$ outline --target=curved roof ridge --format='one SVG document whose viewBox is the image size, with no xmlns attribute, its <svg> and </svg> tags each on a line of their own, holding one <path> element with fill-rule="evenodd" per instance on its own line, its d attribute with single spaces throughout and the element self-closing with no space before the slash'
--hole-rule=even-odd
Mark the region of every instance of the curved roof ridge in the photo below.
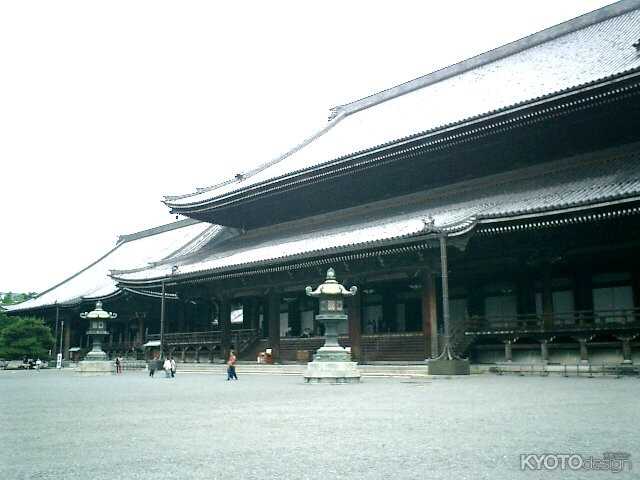
<svg viewBox="0 0 640 480">
<path fill-rule="evenodd" d="M 125 242 L 119 240 L 114 247 L 107 252 L 96 260 L 91 263 L 77 272 L 44 291 L 40 293 L 36 296 L 26 301 L 11 305 L 11 307 L 17 307 L 23 305 L 31 300 L 35 300 L 56 289 L 66 283 L 70 281 L 91 268 L 106 258 L 123 245 Z M 13 310 L 10 307 L 8 310 L 9 311 Z M 57 301 L 54 303 L 58 303 Z"/>
<path fill-rule="evenodd" d="M 219 187 L 236 182 L 240 183 L 244 180 L 249 178 L 282 161 L 300 150 L 323 135 L 347 115 L 339 113 L 330 117 L 328 124 L 324 125 L 321 129 L 317 130 L 311 135 L 284 153 L 246 172 L 237 174 L 235 177 L 211 186 L 197 189 L 193 192 L 181 195 L 165 195 L 163 201 L 166 204 L 171 201 L 186 198 L 219 188 Z"/>
<path fill-rule="evenodd" d="M 623 14 L 640 7 L 640 0 L 623 0 L 568 20 L 559 24 L 544 29 L 506 44 L 408 81 L 351 102 L 331 108 L 329 118 L 331 119 L 339 115 L 349 115 L 421 88 L 428 86 L 446 79 L 520 52 L 581 29 Z"/>
<path fill-rule="evenodd" d="M 174 222 L 150 228 L 129 234 L 119 235 L 117 243 L 122 243 L 143 238 L 165 232 L 202 222 L 189 218 Z"/>
</svg>

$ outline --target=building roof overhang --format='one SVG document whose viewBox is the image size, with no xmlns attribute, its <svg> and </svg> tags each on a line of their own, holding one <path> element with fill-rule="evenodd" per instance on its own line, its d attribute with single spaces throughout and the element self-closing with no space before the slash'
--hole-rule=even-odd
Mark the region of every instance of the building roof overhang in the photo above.
<svg viewBox="0 0 640 480">
<path fill-rule="evenodd" d="M 172 271 L 169 264 L 159 264 L 152 268 L 113 276 L 122 285 L 152 285 L 164 280 L 172 284 L 216 278 L 228 278 L 299 266 L 351 258 L 428 248 L 435 245 L 436 230 L 452 238 L 465 236 L 479 230 L 486 233 L 508 232 L 515 228 L 543 228 L 636 214 L 640 211 L 640 143 L 576 156 L 549 163 L 467 181 L 346 210 L 241 233 L 209 249 L 205 247 L 191 256 L 175 260 L 177 271 Z"/>
<path fill-rule="evenodd" d="M 290 152 L 235 178 L 187 195 L 165 197 L 164 203 L 174 212 L 212 222 L 226 220 L 234 215 L 218 215 L 217 211 L 294 188 L 299 188 L 322 177 L 326 179 L 358 167 L 364 162 L 386 162 L 403 147 L 418 148 L 433 141 L 440 148 L 464 139 L 468 141 L 481 130 L 484 134 L 551 115 L 556 115 L 600 100 L 591 93 L 637 73 L 640 57 L 633 46 L 640 23 L 640 0 L 626 0 L 603 8 L 452 66 L 336 109 L 328 125 Z M 402 133 L 391 138 L 367 133 L 367 129 Z M 364 127 L 359 130 L 354 127 L 359 121 Z"/>
</svg>

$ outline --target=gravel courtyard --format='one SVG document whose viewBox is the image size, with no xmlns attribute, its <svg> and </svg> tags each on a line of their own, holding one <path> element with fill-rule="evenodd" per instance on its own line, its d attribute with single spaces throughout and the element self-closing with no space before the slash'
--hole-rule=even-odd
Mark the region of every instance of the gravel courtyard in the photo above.
<svg viewBox="0 0 640 480">
<path fill-rule="evenodd" d="M 0 480 L 34 479 L 322 479 L 413 479 L 634 478 L 633 472 L 559 471 L 536 472 L 520 470 L 520 453 L 577 453 L 601 458 L 604 452 L 628 452 L 632 461 L 640 461 L 639 407 L 640 383 L 638 379 L 493 376 L 489 374 L 455 379 L 434 379 L 366 378 L 361 385 L 304 385 L 300 377 L 244 375 L 239 368 L 240 382 L 231 382 L 212 374 L 180 374 L 174 379 L 150 378 L 141 372 L 109 377 L 82 377 L 70 371 L 0 372 Z"/>
</svg>

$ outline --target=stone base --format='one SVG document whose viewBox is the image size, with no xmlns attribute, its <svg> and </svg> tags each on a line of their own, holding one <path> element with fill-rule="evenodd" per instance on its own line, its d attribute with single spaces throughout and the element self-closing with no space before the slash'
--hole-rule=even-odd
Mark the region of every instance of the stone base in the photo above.
<svg viewBox="0 0 640 480">
<path fill-rule="evenodd" d="M 470 365 L 468 359 L 431 359 L 428 364 L 428 369 L 429 375 L 470 375 Z"/>
<path fill-rule="evenodd" d="M 315 361 L 308 364 L 304 375 L 305 383 L 327 383 L 331 384 L 354 383 L 359 383 L 361 376 L 356 362 L 337 362 Z"/>
<path fill-rule="evenodd" d="M 84 360 L 79 363 L 78 369 L 79 373 L 89 375 L 108 375 L 115 374 L 115 365 L 110 361 L 102 361 Z"/>
<path fill-rule="evenodd" d="M 334 363 L 351 363 L 351 357 L 350 353 L 346 351 L 343 347 L 339 346 L 324 346 L 317 350 L 317 351 L 313 358 L 314 358 L 313 362 Z"/>
<path fill-rule="evenodd" d="M 95 351 L 91 350 L 93 351 L 88 352 L 86 356 L 85 357 L 85 361 L 108 361 L 107 354 L 103 351 Z"/>
</svg>

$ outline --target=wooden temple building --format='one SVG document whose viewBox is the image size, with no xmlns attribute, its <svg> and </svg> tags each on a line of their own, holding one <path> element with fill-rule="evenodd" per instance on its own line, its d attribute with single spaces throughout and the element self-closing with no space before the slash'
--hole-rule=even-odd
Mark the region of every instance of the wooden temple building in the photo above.
<svg viewBox="0 0 640 480">
<path fill-rule="evenodd" d="M 443 69 L 331 110 L 328 123 L 299 145 L 275 159 L 195 192 L 163 199 L 171 212 L 189 219 L 121 238 L 114 249 L 94 264 L 36 298 L 12 308 L 11 313 L 29 312 L 43 316 L 54 326 L 65 320 L 63 348 L 86 347 L 83 323 L 77 314 L 98 298 L 119 315 L 105 348 L 127 352 L 159 337 L 162 295 L 166 305 L 163 344 L 178 360 L 205 361 L 219 359 L 233 346 L 243 358 L 255 359 L 256 352 L 271 349 L 275 361 L 301 360 L 321 344 L 322 325 L 314 321 L 315 303 L 304 295 L 304 287 L 320 283 L 331 266 L 344 286 L 358 285 L 359 292 L 349 304 L 349 321 L 341 328 L 341 341 L 358 361 L 424 361 L 440 352 L 443 310 L 441 255 L 446 252 L 452 343 L 457 352 L 483 364 L 508 360 L 563 362 L 640 359 L 640 10 L 639 0 L 624 0 Z"/>
</svg>

